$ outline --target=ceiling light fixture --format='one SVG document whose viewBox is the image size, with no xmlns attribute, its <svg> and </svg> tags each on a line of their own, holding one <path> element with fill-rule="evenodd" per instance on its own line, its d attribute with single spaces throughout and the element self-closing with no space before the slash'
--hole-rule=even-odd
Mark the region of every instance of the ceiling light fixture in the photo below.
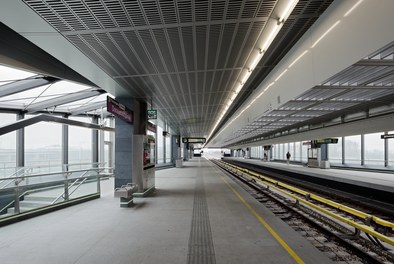
<svg viewBox="0 0 394 264">
<path fill-rule="evenodd" d="M 348 10 L 344 15 L 344 17 L 348 16 L 362 1 L 363 3 L 363 0 L 359 0 L 356 4 L 352 5 L 354 6 Z"/>
<path fill-rule="evenodd" d="M 231 105 L 238 94 L 250 76 L 252 72 L 258 64 L 261 59 L 265 53 L 265 52 L 271 44 L 275 38 L 281 28 L 297 4 L 299 0 L 287 0 L 288 2 L 284 11 L 275 24 L 274 23 L 272 29 L 265 41 L 263 46 L 259 50 L 258 54 L 254 58 L 251 64 L 247 69 L 247 73 L 241 82 L 241 85 L 236 88 L 236 93 L 232 94 L 232 95 L 229 101 Z M 220 122 L 229 107 L 227 107 L 223 115 L 219 118 L 208 137 L 208 141 L 209 140 L 217 126 Z M 224 129 L 223 129 L 214 137 L 216 138 Z M 262 92 L 265 92 L 269 87 L 268 87 Z M 241 115 L 239 114 L 233 121 Z M 281 74 L 282 76 L 287 70 Z M 245 110 L 244 109 L 241 113 Z"/>
<path fill-rule="evenodd" d="M 290 0 L 284 11 L 282 16 L 280 17 L 279 22 L 280 23 L 284 23 L 284 22 L 289 16 L 291 12 L 294 8 L 298 2 L 298 0 Z"/>
<path fill-rule="evenodd" d="M 340 20 L 339 20 L 331 26 L 326 32 L 322 34 L 318 40 L 310 47 L 313 48 L 326 36 L 326 35 L 340 23 Z"/>
<path fill-rule="evenodd" d="M 275 80 L 276 83 L 288 70 L 289 69 L 285 69 Z"/>
<path fill-rule="evenodd" d="M 290 68 L 300 59 L 307 53 L 309 52 L 309 50 L 305 50 L 302 54 L 297 57 L 297 58 L 287 67 Z"/>
</svg>

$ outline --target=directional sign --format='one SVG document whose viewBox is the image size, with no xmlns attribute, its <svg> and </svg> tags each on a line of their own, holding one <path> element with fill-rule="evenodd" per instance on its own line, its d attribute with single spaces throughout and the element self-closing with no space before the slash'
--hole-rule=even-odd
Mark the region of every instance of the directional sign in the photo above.
<svg viewBox="0 0 394 264">
<path fill-rule="evenodd" d="M 334 144 L 338 143 L 338 138 L 325 138 L 327 139 L 322 139 L 314 140 L 312 141 L 316 144 Z"/>
<path fill-rule="evenodd" d="M 182 138 L 182 142 L 185 143 L 204 143 L 206 142 L 206 138 L 199 138 L 189 137 L 185 137 L 187 138 Z"/>
<path fill-rule="evenodd" d="M 337 144 L 338 142 L 338 138 L 327 138 L 325 139 L 312 140 L 311 143 L 311 147 L 314 148 L 319 148 L 321 145 L 326 144 Z"/>
<path fill-rule="evenodd" d="M 147 116 L 148 120 L 152 120 L 157 119 L 157 110 L 155 109 L 149 109 L 151 110 L 147 110 Z"/>
<path fill-rule="evenodd" d="M 381 139 L 387 139 L 394 138 L 394 134 L 389 134 L 385 135 L 381 135 Z"/>
</svg>

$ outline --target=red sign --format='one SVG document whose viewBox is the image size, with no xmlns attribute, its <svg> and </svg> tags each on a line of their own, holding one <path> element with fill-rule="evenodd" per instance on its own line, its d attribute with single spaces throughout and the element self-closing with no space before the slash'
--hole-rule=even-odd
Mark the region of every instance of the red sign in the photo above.
<svg viewBox="0 0 394 264">
<path fill-rule="evenodd" d="M 147 124 L 147 129 L 152 132 L 155 133 L 156 133 L 156 125 L 149 122 Z"/>
<path fill-rule="evenodd" d="M 122 104 L 118 102 L 114 99 L 108 96 L 107 97 L 107 111 L 113 114 L 123 120 L 131 124 L 133 124 L 133 112 L 127 108 L 127 107 Z"/>
</svg>

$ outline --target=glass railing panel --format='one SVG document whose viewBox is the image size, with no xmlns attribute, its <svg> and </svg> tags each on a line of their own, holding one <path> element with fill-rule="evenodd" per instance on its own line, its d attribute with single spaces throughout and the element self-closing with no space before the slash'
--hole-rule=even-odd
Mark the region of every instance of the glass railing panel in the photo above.
<svg viewBox="0 0 394 264">
<path fill-rule="evenodd" d="M 79 179 L 73 182 L 75 184 L 72 186 L 70 186 L 69 191 L 69 199 L 73 199 L 88 195 L 98 193 L 99 191 L 98 185 L 98 181 L 97 177 L 87 177 L 89 178 Z"/>
<path fill-rule="evenodd" d="M 27 168 L 19 169 L 17 174 L 24 174 L 21 176 L 15 176 L 11 178 L 6 178 L 0 179 L 0 218 L 20 213 L 26 212 L 51 205 L 60 203 L 88 195 L 100 193 L 100 172 L 105 171 L 97 166 L 97 164 L 86 165 L 89 168 L 84 170 L 73 170 L 38 174 L 34 173 L 35 169 Z"/>
</svg>

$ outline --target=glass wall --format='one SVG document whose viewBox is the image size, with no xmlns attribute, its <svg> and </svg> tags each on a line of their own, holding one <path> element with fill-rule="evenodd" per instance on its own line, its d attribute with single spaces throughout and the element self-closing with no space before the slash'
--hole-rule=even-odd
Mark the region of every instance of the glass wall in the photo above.
<svg viewBox="0 0 394 264">
<path fill-rule="evenodd" d="M 164 163 L 164 142 L 163 131 L 162 127 L 158 125 L 157 128 L 157 137 L 156 141 L 157 147 L 157 164 L 161 164 Z"/>
<path fill-rule="evenodd" d="M 61 152 L 62 146 L 61 147 L 62 137 L 62 125 L 57 123 L 52 123 L 42 122 L 29 126 L 25 127 L 25 166 L 32 166 L 37 167 L 37 166 L 49 168 L 48 171 L 57 171 L 61 170 L 62 164 L 62 156 Z M 27 119 L 31 116 L 26 116 Z"/>
<path fill-rule="evenodd" d="M 394 167 L 394 139 L 387 139 L 388 151 L 388 160 L 387 162 L 388 166 Z M 387 133 L 389 134 L 394 134 L 394 131 L 390 131 L 390 132 Z"/>
<path fill-rule="evenodd" d="M 344 137 L 345 151 L 344 149 L 345 159 L 345 164 L 361 165 L 361 135 L 353 135 L 355 136 L 350 136 Z"/>
<path fill-rule="evenodd" d="M 171 136 L 167 136 L 166 138 L 165 136 L 165 151 L 166 153 L 165 158 L 166 156 L 165 160 L 165 163 L 171 163 L 171 149 L 172 151 L 171 145 L 171 141 L 172 137 Z"/>
<path fill-rule="evenodd" d="M 357 167 L 363 166 L 371 168 L 384 168 L 386 162 L 389 169 L 394 169 L 394 139 L 381 139 L 381 135 L 385 134 L 385 132 L 378 132 L 369 134 L 357 135 L 342 137 L 337 137 L 339 143 L 335 144 L 328 144 L 328 159 L 332 165 L 341 165 Z M 307 158 L 308 149 L 311 146 L 300 142 L 291 142 L 272 145 L 272 156 L 274 160 L 286 160 L 285 155 L 289 150 L 292 157 L 291 159 L 297 162 L 307 163 L 308 159 Z M 388 131 L 387 134 L 394 134 L 394 131 Z M 387 161 L 385 161 L 385 153 L 387 153 Z M 385 141 L 387 141 L 387 149 L 385 146 Z"/>
<path fill-rule="evenodd" d="M 338 143 L 336 144 L 328 144 L 328 151 L 329 159 L 330 163 L 335 164 L 342 164 L 342 137 L 339 137 L 338 139 Z"/>
<path fill-rule="evenodd" d="M 293 160 L 295 159 L 294 148 L 294 143 L 289 143 L 288 146 L 288 151 L 290 152 L 291 158 L 289 159 Z M 286 152 L 287 154 L 287 151 Z"/>
<path fill-rule="evenodd" d="M 80 127 L 74 126 L 68 126 L 69 132 L 68 130 L 69 136 L 69 149 L 68 147 L 69 155 L 69 164 L 92 164 L 92 130 L 87 128 Z M 91 122 L 90 118 L 80 117 L 74 117 L 70 119 L 88 123 L 92 123 Z"/>
<path fill-rule="evenodd" d="M 301 142 L 295 142 L 294 146 L 295 148 L 294 154 L 293 158 L 294 156 L 294 161 L 301 162 Z"/>
<path fill-rule="evenodd" d="M 307 145 L 301 144 L 302 148 L 301 149 L 301 159 L 302 163 L 307 163 L 308 161 L 308 148 L 311 146 Z"/>
<path fill-rule="evenodd" d="M 16 132 L 11 132 L 0 136 L 0 176 L 6 177 L 10 175 L 15 171 L 16 163 Z M 16 114 L 12 114 L 0 113 L 0 126 L 15 122 L 16 120 Z"/>
<path fill-rule="evenodd" d="M 251 147 L 251 158 L 258 159 L 262 159 L 263 157 L 263 151 L 261 146 L 253 146 L 255 147 Z"/>
<path fill-rule="evenodd" d="M 383 133 L 384 132 L 380 132 L 378 133 L 368 134 L 364 135 L 364 152 L 364 165 L 380 166 L 384 166 L 384 141 L 380 137 Z"/>
</svg>

